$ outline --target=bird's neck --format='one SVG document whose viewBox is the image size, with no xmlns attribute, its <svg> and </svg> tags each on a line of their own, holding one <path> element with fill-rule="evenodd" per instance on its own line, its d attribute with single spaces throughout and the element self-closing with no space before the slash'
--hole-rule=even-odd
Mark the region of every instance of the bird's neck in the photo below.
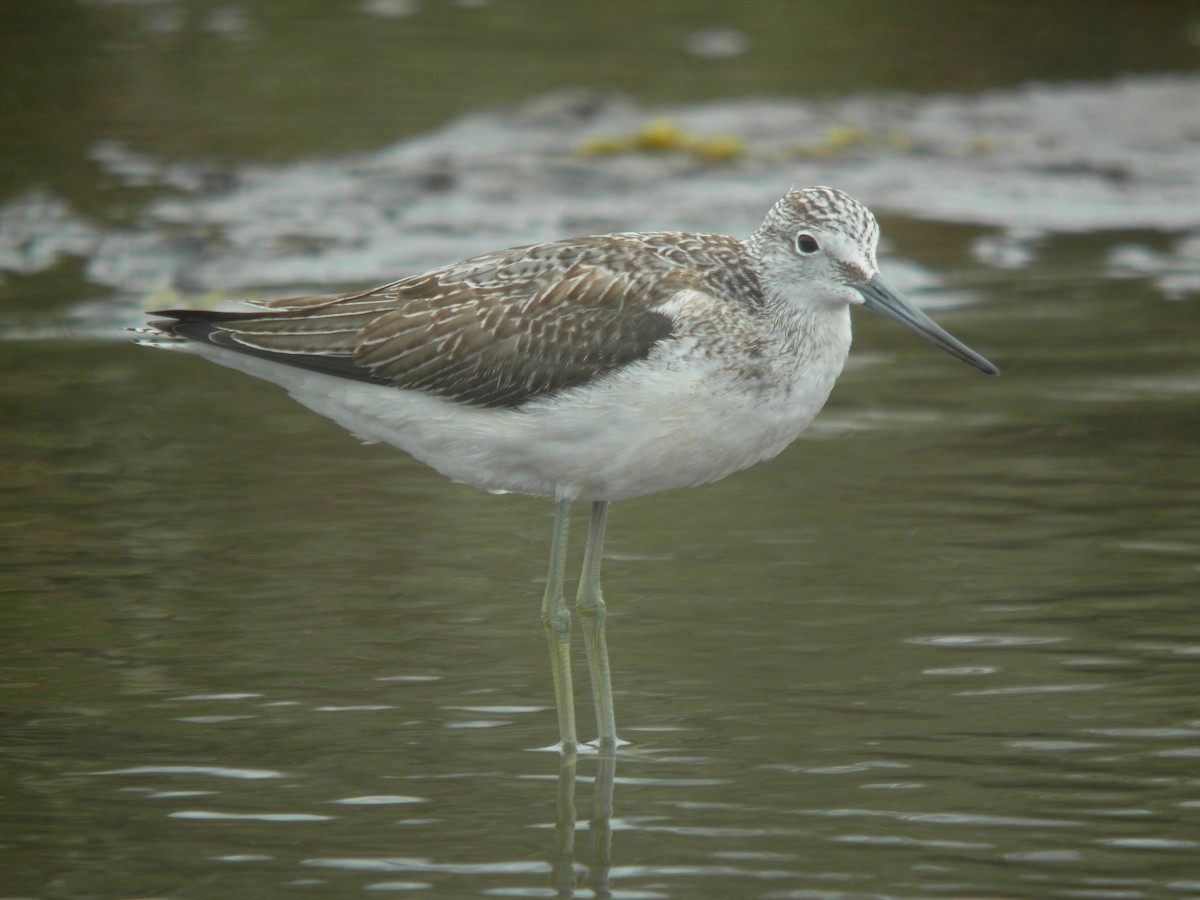
<svg viewBox="0 0 1200 900">
<path fill-rule="evenodd" d="M 767 313 L 770 318 L 770 327 L 780 345 L 802 366 L 811 366 L 830 371 L 834 378 L 840 372 L 848 353 L 852 336 L 849 306 L 821 299 L 797 303 L 794 299 L 768 295 Z"/>
</svg>

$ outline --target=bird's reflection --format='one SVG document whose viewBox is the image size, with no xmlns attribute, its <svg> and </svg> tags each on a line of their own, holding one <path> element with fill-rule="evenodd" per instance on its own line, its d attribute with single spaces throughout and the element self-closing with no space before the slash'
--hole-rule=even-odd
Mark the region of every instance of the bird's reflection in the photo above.
<svg viewBox="0 0 1200 900">
<path fill-rule="evenodd" d="M 603 750 L 595 758 L 596 764 L 589 830 L 591 838 L 590 863 L 587 868 L 586 882 L 592 896 L 599 898 L 611 898 L 609 878 L 611 863 L 611 826 L 616 759 L 615 751 Z M 576 888 L 575 841 L 577 817 L 575 803 L 576 780 L 578 757 L 575 753 L 564 754 L 561 764 L 558 787 L 554 853 L 552 867 L 555 890 L 558 897 L 574 897 Z"/>
<path fill-rule="evenodd" d="M 573 895 L 575 882 L 574 863 L 575 821 L 575 783 L 577 756 L 573 752 L 563 755 L 560 769 L 557 800 L 557 816 L 555 828 L 555 842 L 552 866 L 556 896 L 569 897 Z"/>
</svg>

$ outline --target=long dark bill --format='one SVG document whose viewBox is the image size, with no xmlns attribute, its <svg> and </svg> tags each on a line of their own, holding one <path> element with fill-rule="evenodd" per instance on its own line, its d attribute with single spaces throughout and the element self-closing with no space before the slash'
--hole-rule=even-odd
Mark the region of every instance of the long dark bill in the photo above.
<svg viewBox="0 0 1200 900">
<path fill-rule="evenodd" d="M 877 275 L 865 287 L 857 288 L 865 299 L 864 306 L 910 329 L 935 346 L 989 375 L 999 375 L 999 369 L 989 361 L 956 339 L 913 305 L 881 275 Z"/>
</svg>

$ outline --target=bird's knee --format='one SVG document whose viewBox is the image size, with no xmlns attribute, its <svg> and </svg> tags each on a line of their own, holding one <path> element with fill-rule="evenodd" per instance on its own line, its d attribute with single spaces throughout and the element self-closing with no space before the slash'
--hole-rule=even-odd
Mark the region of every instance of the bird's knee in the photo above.
<svg viewBox="0 0 1200 900">
<path fill-rule="evenodd" d="M 543 625 L 548 635 L 563 640 L 568 639 L 571 631 L 571 620 L 569 611 L 565 608 L 559 608 L 551 611 L 544 612 L 542 618 Z"/>
<path fill-rule="evenodd" d="M 599 591 L 582 593 L 577 597 L 576 606 L 576 611 L 581 618 L 591 619 L 598 622 L 603 622 L 606 614 L 606 606 Z"/>
</svg>

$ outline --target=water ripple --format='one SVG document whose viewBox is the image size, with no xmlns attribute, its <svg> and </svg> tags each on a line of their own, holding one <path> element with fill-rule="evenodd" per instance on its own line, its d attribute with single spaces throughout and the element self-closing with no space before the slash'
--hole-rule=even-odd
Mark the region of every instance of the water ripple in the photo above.
<svg viewBox="0 0 1200 900">
<path fill-rule="evenodd" d="M 1065 637 L 1001 635 L 967 635 L 949 635 L 927 636 L 905 639 L 906 643 L 945 647 L 1003 647 L 1032 646 L 1059 643 L 1069 639 Z"/>
<path fill-rule="evenodd" d="M 1054 693 L 1068 693 L 1098 690 L 1110 686 L 1105 683 L 1084 683 L 1082 684 L 1067 684 L 1033 685 L 974 690 L 957 692 L 955 696 L 986 696 L 1019 695 Z"/>
<path fill-rule="evenodd" d="M 181 774 L 190 775 L 206 775 L 214 777 L 249 780 L 285 777 L 282 773 L 270 770 L 196 766 L 141 766 L 122 769 L 100 771 L 87 774 L 99 775 Z"/>
<path fill-rule="evenodd" d="M 169 813 L 168 817 L 181 819 L 204 820 L 243 820 L 277 822 L 307 822 L 331 820 L 336 817 L 324 815 L 299 813 L 232 813 L 204 810 L 190 810 Z"/>
<path fill-rule="evenodd" d="M 425 858 L 384 857 L 380 858 L 314 858 L 301 861 L 303 865 L 326 868 L 333 868 L 357 871 L 414 871 L 451 874 L 486 875 L 543 874 L 551 871 L 548 863 L 530 861 L 483 863 L 437 863 Z"/>
<path fill-rule="evenodd" d="M 915 846 L 934 847 L 944 849 L 994 849 L 995 845 L 986 843 L 921 839 L 900 835 L 840 835 L 829 838 L 832 842 L 870 845 L 907 846 Z"/>
<path fill-rule="evenodd" d="M 432 884 L 428 882 L 404 881 L 391 881 L 389 882 L 381 882 L 364 886 L 363 890 L 384 891 L 417 890 L 427 890 L 432 888 Z"/>
<path fill-rule="evenodd" d="M 953 813 L 914 813 L 891 810 L 880 810 L 860 808 L 831 808 L 827 809 L 803 809 L 794 811 L 799 815 L 839 818 L 844 817 L 872 817 L 887 818 L 909 822 L 944 825 L 991 827 L 1080 827 L 1083 823 L 1071 820 L 1047 819 Z"/>
</svg>

